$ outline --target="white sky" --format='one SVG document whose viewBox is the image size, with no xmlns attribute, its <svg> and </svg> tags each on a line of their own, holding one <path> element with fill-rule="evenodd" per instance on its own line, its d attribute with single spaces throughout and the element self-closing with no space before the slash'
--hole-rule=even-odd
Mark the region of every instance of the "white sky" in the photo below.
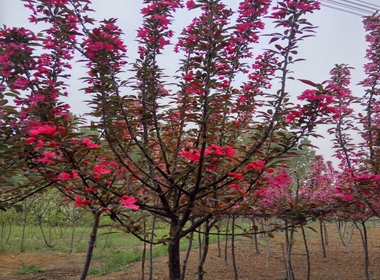
<svg viewBox="0 0 380 280">
<path fill-rule="evenodd" d="M 355 68 L 352 72 L 352 84 L 356 84 L 364 78 L 363 70 L 365 51 L 367 45 L 364 40 L 365 34 L 362 23 L 362 19 L 358 16 L 323 7 L 321 10 L 309 16 L 309 21 L 318 27 L 316 37 L 308 39 L 300 44 L 299 50 L 299 58 L 305 58 L 307 62 L 301 62 L 293 66 L 296 78 L 311 80 L 318 83 L 329 78 L 329 72 L 335 64 L 345 63 Z M 118 23 L 125 33 L 124 38 L 128 48 L 129 61 L 133 61 L 136 53 L 137 45 L 134 41 L 136 30 L 141 22 L 140 11 L 142 1 L 134 0 L 93 0 L 93 9 L 97 12 L 93 16 L 98 19 L 111 18 L 118 18 Z M 0 0 L 0 23 L 9 26 L 23 26 L 38 31 L 39 27 L 32 25 L 28 22 L 29 10 L 23 7 L 23 2 L 19 0 Z M 80 83 L 74 84 L 70 93 L 70 103 L 75 114 L 82 114 L 87 110 L 80 101 L 84 99 L 84 95 L 79 92 L 72 92 L 82 87 Z M 171 75 L 176 69 L 176 58 L 170 58 L 171 52 L 162 57 L 162 65 Z M 192 20 L 192 13 L 183 9 L 175 23 L 178 27 L 178 31 Z M 316 152 L 323 154 L 328 160 L 332 153 L 328 137 L 324 140 L 318 139 L 318 146 L 323 148 Z M 302 84 L 295 84 L 289 87 L 289 91 L 296 96 L 305 88 Z M 84 76 L 85 69 L 77 68 L 73 74 L 73 80 Z M 363 90 L 359 87 L 352 87 L 354 94 L 358 96 L 363 95 Z M 227 0 L 224 2 L 232 7 L 236 7 L 239 1 L 235 0 Z M 379 4 L 377 0 L 365 0 L 370 3 Z M 319 129 L 321 133 L 327 130 L 327 127 Z"/>
</svg>

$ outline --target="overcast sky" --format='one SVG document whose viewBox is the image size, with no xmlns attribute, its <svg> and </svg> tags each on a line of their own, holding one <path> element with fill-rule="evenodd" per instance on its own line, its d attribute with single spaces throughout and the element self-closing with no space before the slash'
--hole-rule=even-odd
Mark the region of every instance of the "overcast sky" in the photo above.
<svg viewBox="0 0 380 280">
<path fill-rule="evenodd" d="M 361 17 L 324 7 L 320 11 L 308 16 L 309 21 L 318 27 L 316 37 L 308 39 L 301 44 L 299 50 L 299 57 L 306 58 L 307 62 L 301 62 L 294 66 L 294 77 L 311 80 L 315 82 L 321 82 L 329 78 L 329 72 L 335 64 L 345 63 L 355 68 L 352 72 L 352 83 L 356 84 L 364 78 L 363 68 L 366 45 L 364 38 L 365 34 Z M 140 11 L 142 1 L 134 0 L 93 0 L 93 7 L 96 12 L 93 16 L 98 19 L 111 18 L 119 18 L 118 23 L 125 33 L 124 37 L 128 48 L 128 55 L 131 61 L 135 56 L 137 46 L 134 41 L 136 30 L 141 22 Z M 0 23 L 9 26 L 25 26 L 38 32 L 39 28 L 28 23 L 29 10 L 23 7 L 23 2 L 19 0 L 0 0 Z M 83 100 L 83 94 L 78 92 L 71 94 L 70 101 L 74 113 L 81 114 L 87 110 L 78 101 Z M 177 30 L 180 31 L 182 27 L 189 23 L 193 14 L 184 9 L 176 20 Z M 163 65 L 171 74 L 175 71 L 176 65 L 170 57 L 166 56 L 162 59 Z M 297 96 L 302 90 L 302 85 L 292 85 L 290 89 Z M 227 0 L 224 2 L 232 7 L 236 7 L 239 1 L 235 0 Z M 364 91 L 359 87 L 353 87 L 354 95 L 362 95 Z M 332 151 L 325 148 L 318 151 L 328 158 Z M 73 74 L 74 78 L 83 76 L 85 69 L 77 69 L 78 73 Z M 326 147 L 330 145 L 327 139 L 325 141 L 317 140 L 320 146 Z M 366 0 L 376 5 L 378 0 Z M 79 82 L 74 88 L 81 88 Z M 322 133 L 326 128 L 320 128 Z"/>
</svg>

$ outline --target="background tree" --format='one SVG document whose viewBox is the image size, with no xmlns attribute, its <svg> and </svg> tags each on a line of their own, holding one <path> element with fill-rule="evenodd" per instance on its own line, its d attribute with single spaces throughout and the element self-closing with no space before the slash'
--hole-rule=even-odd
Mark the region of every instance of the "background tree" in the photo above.
<svg viewBox="0 0 380 280">
<path fill-rule="evenodd" d="M 183 55 L 175 78 L 176 83 L 170 87 L 158 58 L 173 43 L 171 26 L 175 12 L 184 6 L 183 1 L 144 1 L 143 22 L 137 33 L 139 59 L 129 64 L 126 60 L 126 47 L 121 39 L 122 30 L 116 25 L 116 19 L 104 20 L 98 23 L 87 15 L 90 9 L 88 0 L 25 0 L 26 5 L 33 13 L 30 19 L 32 23 L 47 22 L 50 26 L 37 36 L 25 28 L 3 28 L 0 33 L 2 90 L 11 92 L 10 97 L 19 109 L 10 108 L 16 117 L 12 125 L 17 128 L 12 136 L 13 141 L 7 143 L 30 179 L 23 187 L 22 196 L 16 197 L 12 192 L 8 202 L 20 199 L 52 185 L 75 202 L 76 207 L 88 207 L 96 217 L 105 212 L 131 232 L 139 235 L 138 220 L 133 220 L 120 206 L 128 209 L 148 211 L 169 225 L 168 237 L 158 242 L 168 243 L 169 267 L 169 279 L 174 280 L 181 279 L 179 240 L 214 216 L 240 209 L 247 212 L 252 211 L 252 195 L 258 190 L 285 188 L 291 181 L 287 170 L 283 170 L 281 160 L 294 156 L 294 149 L 301 139 L 316 135 L 315 127 L 336 112 L 331 97 L 321 88 L 307 90 L 299 95 L 299 105 L 290 103 L 286 85 L 291 76 L 290 66 L 296 61 L 298 43 L 314 33 L 314 27 L 305 19 L 305 15 L 319 8 L 318 1 L 304 0 L 287 1 L 249 0 L 241 1 L 236 12 L 236 21 L 232 21 L 233 11 L 220 0 L 186 1 L 186 8 L 199 10 L 198 16 L 183 30 L 174 46 L 174 51 Z M 68 95 L 64 79 L 69 77 L 70 65 L 74 53 L 80 54 L 89 72 L 83 78 L 93 121 L 90 126 L 72 116 L 68 105 L 60 101 L 59 97 Z M 278 32 L 269 35 L 273 49 L 257 54 L 253 54 L 252 47 L 259 39 L 260 32 L 264 27 L 262 16 L 268 16 L 275 24 Z M 77 131 L 81 124 L 98 133 L 86 135 Z M 129 67 L 135 74 L 130 80 L 124 80 L 122 73 Z M 245 81 L 238 85 L 237 80 L 238 75 L 245 76 Z M 249 140 L 241 141 L 248 134 Z M 97 228 L 95 218 L 94 235 Z"/>
</svg>

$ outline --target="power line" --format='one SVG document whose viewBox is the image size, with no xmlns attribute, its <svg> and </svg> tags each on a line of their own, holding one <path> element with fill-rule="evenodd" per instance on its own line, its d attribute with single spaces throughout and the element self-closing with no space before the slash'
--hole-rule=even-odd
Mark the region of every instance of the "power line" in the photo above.
<svg viewBox="0 0 380 280">
<path fill-rule="evenodd" d="M 352 1 L 346 1 L 328 0 L 323 0 L 324 2 L 328 2 L 329 4 L 339 6 L 345 9 L 351 9 L 360 12 L 365 13 L 369 13 L 369 14 L 373 13 L 373 10 L 371 9 L 366 8 L 364 5 L 351 2 Z M 372 9 L 376 10 L 375 8 Z"/>
<path fill-rule="evenodd" d="M 377 5 L 363 1 L 359 0 L 355 0 L 358 2 L 359 2 L 369 5 L 373 7 L 378 7 L 376 8 L 380 9 L 380 6 L 378 5 Z"/>
<path fill-rule="evenodd" d="M 362 17 L 366 15 L 364 14 L 362 14 L 347 10 L 343 9 L 333 6 L 331 6 L 327 4 L 322 3 L 322 7 L 323 6 L 333 9 L 347 13 L 355 15 Z"/>
<path fill-rule="evenodd" d="M 362 17 L 371 15 L 377 11 L 380 7 L 380 6 L 369 3 L 364 1 L 358 0 L 355 2 L 347 0 L 343 1 L 331 0 L 321 0 L 321 4 L 326 7 L 334 9 L 340 11 L 360 16 Z"/>
<path fill-rule="evenodd" d="M 376 11 L 375 5 L 368 3 L 362 2 L 366 4 L 365 5 L 361 4 L 356 3 L 358 2 L 353 2 L 349 0 L 347 0 L 343 1 L 351 4 L 356 5 L 362 8 L 369 8 L 371 12 L 374 8 Z"/>
</svg>

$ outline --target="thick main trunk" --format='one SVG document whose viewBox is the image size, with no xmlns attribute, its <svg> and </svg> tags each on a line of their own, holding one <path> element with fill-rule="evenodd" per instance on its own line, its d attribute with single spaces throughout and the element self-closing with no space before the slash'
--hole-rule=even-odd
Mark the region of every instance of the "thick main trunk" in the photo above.
<svg viewBox="0 0 380 280">
<path fill-rule="evenodd" d="M 180 239 L 179 237 L 177 238 L 173 238 L 169 244 L 168 248 L 169 266 L 169 274 L 170 280 L 181 280 L 181 276 L 180 257 Z"/>
<path fill-rule="evenodd" d="M 170 239 L 168 247 L 168 252 L 169 274 L 169 279 L 172 280 L 181 280 L 181 275 L 180 254 L 180 234 L 177 230 L 177 226 L 176 222 L 171 224 L 170 233 Z"/>
</svg>

